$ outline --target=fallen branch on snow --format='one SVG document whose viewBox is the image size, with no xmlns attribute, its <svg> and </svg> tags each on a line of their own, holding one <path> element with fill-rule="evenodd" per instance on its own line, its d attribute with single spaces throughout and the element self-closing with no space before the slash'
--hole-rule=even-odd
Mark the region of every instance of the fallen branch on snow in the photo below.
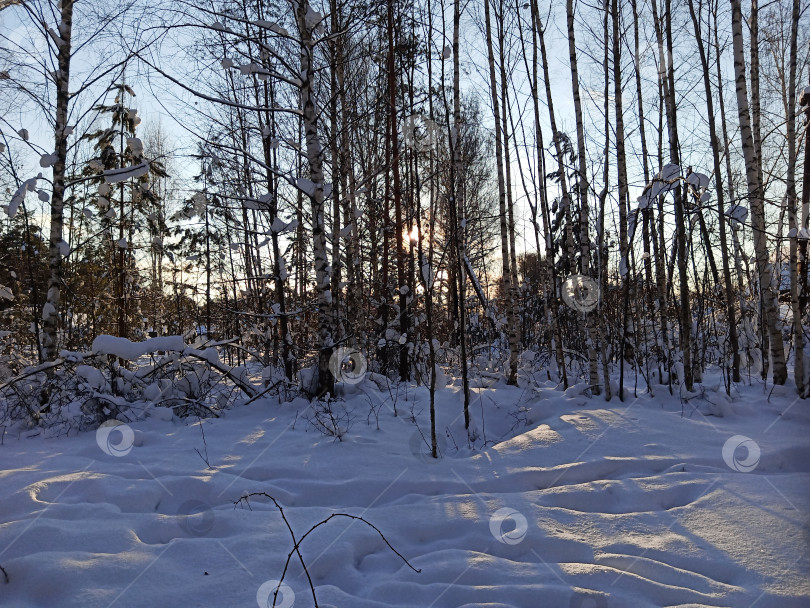
<svg viewBox="0 0 810 608">
<path fill-rule="evenodd" d="M 295 533 L 285 515 L 283 508 L 274 497 L 264 492 L 256 492 L 242 496 L 239 500 L 234 502 L 234 506 L 246 504 L 252 511 L 249 498 L 259 496 L 270 499 L 280 514 L 291 536 L 293 543 L 293 547 L 288 554 L 282 575 L 274 593 L 273 607 L 275 606 L 277 597 L 289 567 L 293 554 L 297 555 L 309 583 L 315 607 L 319 608 L 313 582 L 300 551 L 300 545 L 309 534 L 319 527 L 327 523 L 334 518 L 343 517 L 362 522 L 376 531 L 389 548 L 412 570 L 417 573 L 421 573 L 421 569 L 416 568 L 410 564 L 406 558 L 395 549 L 378 528 L 362 517 L 344 513 L 334 513 L 325 519 L 312 526 L 300 539 L 296 539 Z"/>
</svg>

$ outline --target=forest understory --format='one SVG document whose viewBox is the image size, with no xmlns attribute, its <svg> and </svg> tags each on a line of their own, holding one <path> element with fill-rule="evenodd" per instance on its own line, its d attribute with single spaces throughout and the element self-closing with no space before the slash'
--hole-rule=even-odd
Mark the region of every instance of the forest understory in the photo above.
<svg viewBox="0 0 810 608">
<path fill-rule="evenodd" d="M 808 606 L 808 473 L 810 166 L 810 4 L 801 0 L 643 0 L 580 2 L 281 0 L 128 0 L 0 0 L 0 477 L 6 498 L 0 506 L 0 598 L 15 606 L 171 605 L 350 606 Z"/>
</svg>

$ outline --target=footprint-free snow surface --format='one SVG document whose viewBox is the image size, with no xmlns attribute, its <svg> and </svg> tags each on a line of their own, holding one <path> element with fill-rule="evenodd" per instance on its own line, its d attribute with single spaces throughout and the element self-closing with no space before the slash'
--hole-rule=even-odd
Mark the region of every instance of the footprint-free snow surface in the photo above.
<svg viewBox="0 0 810 608">
<path fill-rule="evenodd" d="M 0 555 L 0 607 L 178 607 L 195 608 L 273 606 L 291 608 L 314 606 L 307 571 L 321 607 L 610 607 L 708 606 L 777 608 L 810 607 L 810 407 L 786 387 L 741 386 L 729 401 L 721 388 L 702 386 L 700 395 L 684 402 L 663 386 L 610 400 L 547 386 L 474 389 L 471 408 L 474 442 L 468 441 L 457 382 L 436 393 L 441 459 L 427 457 L 429 394 L 424 387 L 384 391 L 369 381 L 348 388 L 334 409 L 353 423 L 341 442 L 320 433 L 308 421 L 311 405 L 301 397 L 291 402 L 257 401 L 204 421 L 172 418 L 171 411 L 152 408 L 148 419 L 118 428 L 54 439 L 7 432 L 0 448 Z M 365 521 L 337 516 L 307 535 L 299 547 L 307 573 L 295 553 L 283 572 L 294 542 L 282 516 L 270 500 L 262 495 L 234 505 L 250 492 L 275 497 L 297 538 L 336 512 L 360 517 L 377 527 L 400 556 Z"/>
</svg>

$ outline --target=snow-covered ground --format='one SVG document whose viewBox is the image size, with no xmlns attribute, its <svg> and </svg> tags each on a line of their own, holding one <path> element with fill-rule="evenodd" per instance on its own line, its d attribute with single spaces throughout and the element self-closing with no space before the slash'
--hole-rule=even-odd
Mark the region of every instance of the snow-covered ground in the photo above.
<svg viewBox="0 0 810 608">
<path fill-rule="evenodd" d="M 168 410 L 154 409 L 149 420 L 57 440 L 6 434 L 0 452 L 0 565 L 9 573 L 6 585 L 0 572 L 0 606 L 7 608 L 60 607 L 162 607 L 205 608 L 269 606 L 293 543 L 280 513 L 267 498 L 253 496 L 248 507 L 233 504 L 246 494 L 264 492 L 276 498 L 297 537 L 336 511 L 365 518 L 421 573 L 414 572 L 365 522 L 338 516 L 309 534 L 299 547 L 322 607 L 608 607 L 661 606 L 810 607 L 810 408 L 787 387 L 743 386 L 730 404 L 715 390 L 684 404 L 664 388 L 608 402 L 545 386 L 538 390 L 502 386 L 475 391 L 471 410 L 479 438 L 470 449 L 464 431 L 458 382 L 438 392 L 437 406 L 444 458 L 428 459 L 412 416 L 427 435 L 428 391 L 422 387 L 392 394 L 367 381 L 348 388 L 344 404 L 355 422 L 341 443 L 322 435 L 305 421 L 309 402 L 258 401 L 203 422 L 205 443 L 197 419 L 172 419 Z M 285 608 L 314 606 L 306 575 L 294 555 L 275 604 Z M 725 417 L 705 415 L 722 408 Z"/>
</svg>

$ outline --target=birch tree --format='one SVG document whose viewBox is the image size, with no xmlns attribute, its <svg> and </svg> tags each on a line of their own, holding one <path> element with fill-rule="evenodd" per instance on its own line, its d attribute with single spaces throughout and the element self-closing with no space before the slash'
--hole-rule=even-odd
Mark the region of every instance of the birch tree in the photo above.
<svg viewBox="0 0 810 608">
<path fill-rule="evenodd" d="M 518 338 L 516 325 L 517 321 L 514 312 L 514 289 L 510 265 L 509 230 L 507 204 L 506 181 L 504 170 L 503 145 L 501 114 L 493 46 L 494 33 L 491 25 L 490 8 L 489 0 L 484 0 L 485 28 L 489 68 L 490 88 L 491 99 L 495 121 L 496 170 L 497 172 L 501 237 L 502 278 L 506 303 L 509 343 L 509 361 L 508 384 L 517 385 Z"/>
<path fill-rule="evenodd" d="M 307 193 L 310 199 L 313 228 L 312 236 L 315 265 L 316 298 L 318 310 L 317 319 L 319 345 L 317 395 L 333 394 L 334 390 L 334 378 L 329 369 L 329 365 L 333 344 L 333 326 L 331 280 L 331 269 L 328 262 L 324 216 L 324 188 L 323 151 L 314 89 L 315 73 L 314 59 L 316 42 L 314 31 L 322 17 L 310 7 L 308 0 L 301 0 L 294 6 L 296 22 L 300 39 L 300 105 L 304 128 L 310 185 Z"/>
<path fill-rule="evenodd" d="M 73 184 L 68 180 L 69 156 L 77 145 L 68 141 L 80 120 L 93 112 L 91 107 L 83 106 L 92 95 L 97 82 L 103 75 L 115 79 L 128 59 L 124 52 L 117 53 L 109 47 L 102 60 L 96 53 L 98 40 L 82 39 L 80 45 L 74 45 L 74 16 L 75 0 L 65 0 L 55 5 L 44 0 L 29 2 L 0 2 L 0 11 L 13 10 L 23 20 L 29 20 L 38 42 L 34 51 L 25 51 L 31 61 L 16 65 L 3 73 L 2 86 L 12 90 L 34 108 L 33 114 L 52 132 L 52 141 L 49 146 L 33 138 L 34 125 L 12 125 L 8 115 L 0 117 L 0 126 L 18 133 L 20 140 L 40 157 L 40 167 L 51 170 L 50 191 L 47 195 L 48 203 L 48 257 L 49 279 L 47 293 L 41 315 L 42 325 L 41 358 L 50 361 L 56 359 L 59 348 L 60 315 L 64 277 L 64 256 L 70 250 L 65 240 L 65 201 Z M 124 6 L 117 14 L 81 15 L 88 25 L 93 22 L 102 28 L 128 8 Z M 80 79 L 73 79 L 71 71 L 78 52 L 82 62 L 87 62 Z M 40 174 L 23 190 L 17 192 L 23 198 L 27 190 L 34 190 L 38 181 L 44 178 Z"/>
<path fill-rule="evenodd" d="M 770 354 L 774 384 L 783 385 L 787 378 L 787 372 L 783 339 L 778 323 L 777 295 L 773 285 L 773 265 L 768 249 L 763 188 L 759 177 L 760 173 L 758 152 L 754 143 L 748 96 L 746 77 L 741 8 L 739 0 L 731 0 L 735 82 L 741 142 L 745 165 L 748 199 L 751 211 L 754 246 L 764 322 L 770 344 Z"/>
<path fill-rule="evenodd" d="M 789 248 L 791 309 L 793 317 L 794 367 L 794 378 L 798 393 L 803 399 L 808 397 L 807 365 L 805 351 L 805 339 L 802 319 L 800 271 L 806 273 L 806 261 L 799 251 L 799 229 L 804 227 L 799 224 L 796 182 L 797 147 L 796 142 L 796 105 L 798 38 L 800 7 L 800 0 L 792 0 L 791 25 L 789 37 L 788 78 L 786 95 L 787 111 L 786 133 L 787 145 L 786 203 L 790 231 L 789 235 L 790 243 Z M 805 176 L 803 187 L 805 193 L 810 187 Z M 805 242 L 804 252 L 806 252 L 806 237 Z M 809 154 L 805 147 L 805 155 Z"/>
<path fill-rule="evenodd" d="M 702 76 L 706 98 L 706 105 L 710 142 L 712 152 L 714 176 L 716 186 L 715 191 L 719 221 L 720 244 L 722 256 L 725 302 L 729 336 L 729 347 L 731 358 L 731 375 L 734 382 L 740 382 L 740 359 L 737 329 L 737 322 L 734 298 L 734 286 L 732 281 L 730 265 L 730 255 L 727 240 L 727 231 L 725 211 L 725 196 L 720 157 L 721 149 L 715 119 L 715 113 L 708 57 L 703 36 L 704 30 L 701 25 L 700 16 L 695 9 L 694 0 L 689 0 L 689 9 L 699 53 L 702 70 Z"/>
</svg>

